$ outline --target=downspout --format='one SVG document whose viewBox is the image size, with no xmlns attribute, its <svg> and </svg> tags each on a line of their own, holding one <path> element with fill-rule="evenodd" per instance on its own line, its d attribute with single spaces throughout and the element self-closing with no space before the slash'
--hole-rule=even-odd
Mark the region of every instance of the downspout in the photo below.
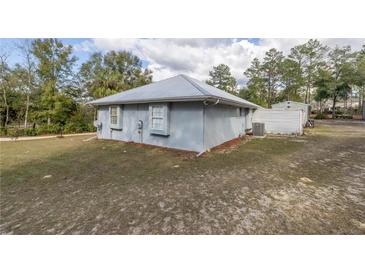
<svg viewBox="0 0 365 274">
<path fill-rule="evenodd" d="M 205 120 L 206 110 L 205 112 L 206 105 L 204 100 L 203 103 L 203 116 L 202 118 L 203 124 L 202 128 L 203 132 L 203 150 L 196 155 L 198 157 L 199 157 L 204 153 L 205 153 L 206 150 L 205 145 L 206 142 L 205 137 L 206 139 L 205 132 L 205 124 L 206 118 Z"/>
</svg>

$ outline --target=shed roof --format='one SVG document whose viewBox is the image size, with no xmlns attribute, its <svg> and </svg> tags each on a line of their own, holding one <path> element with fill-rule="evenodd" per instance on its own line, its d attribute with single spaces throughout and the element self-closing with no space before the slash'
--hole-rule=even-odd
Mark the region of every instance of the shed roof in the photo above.
<svg viewBox="0 0 365 274">
<path fill-rule="evenodd" d="M 272 104 L 272 108 L 273 106 L 277 106 L 289 104 L 294 104 L 308 106 L 311 104 L 301 103 L 303 102 L 289 101 L 282 101 L 284 102 L 275 103 L 277 104 Z"/>
<path fill-rule="evenodd" d="M 97 105 L 126 104 L 160 102 L 195 101 L 201 101 L 205 100 L 212 101 L 217 101 L 219 98 L 219 103 L 231 105 L 247 107 L 256 109 L 261 107 L 248 101 L 233 95 L 190 77 L 181 74 L 176 76 L 143 86 L 135 88 L 102 98 L 90 102 L 90 104 Z"/>
</svg>

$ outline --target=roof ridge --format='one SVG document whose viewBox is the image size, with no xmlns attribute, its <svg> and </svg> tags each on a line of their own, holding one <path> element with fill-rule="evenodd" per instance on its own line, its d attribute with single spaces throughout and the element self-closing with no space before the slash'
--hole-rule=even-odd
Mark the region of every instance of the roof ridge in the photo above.
<svg viewBox="0 0 365 274">
<path fill-rule="evenodd" d="M 211 94 L 206 90 L 196 83 L 191 80 L 193 79 L 191 79 L 187 76 L 183 74 L 179 75 L 182 77 L 193 86 L 204 95 L 208 96 L 212 96 L 212 94 Z"/>
</svg>

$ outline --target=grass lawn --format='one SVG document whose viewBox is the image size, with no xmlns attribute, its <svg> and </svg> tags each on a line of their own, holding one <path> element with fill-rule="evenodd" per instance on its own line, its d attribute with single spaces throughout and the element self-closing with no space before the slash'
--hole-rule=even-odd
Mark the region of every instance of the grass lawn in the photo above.
<svg viewBox="0 0 365 274">
<path fill-rule="evenodd" d="M 1 143 L 0 233 L 5 234 L 340 234 L 364 234 L 365 229 L 365 124 L 351 122 L 345 123 L 322 122 L 314 129 L 308 130 L 306 135 L 301 137 L 274 137 L 262 139 L 243 140 L 231 147 L 214 151 L 198 158 L 193 154 L 110 141 L 96 140 L 85 142 L 86 136 Z"/>
</svg>

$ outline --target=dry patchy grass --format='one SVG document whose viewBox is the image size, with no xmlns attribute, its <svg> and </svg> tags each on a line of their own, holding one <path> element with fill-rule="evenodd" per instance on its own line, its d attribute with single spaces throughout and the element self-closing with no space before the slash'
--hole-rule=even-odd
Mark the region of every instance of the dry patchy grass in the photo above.
<svg viewBox="0 0 365 274">
<path fill-rule="evenodd" d="M 4 234 L 343 234 L 364 234 L 365 212 L 365 126 L 361 124 L 341 124 L 320 121 L 318 127 L 308 131 L 306 136 L 296 138 L 288 137 L 242 140 L 234 145 L 234 149 L 217 150 L 197 158 L 188 153 L 110 141 L 95 140 L 88 142 L 82 142 L 87 137 L 75 137 L 32 141 L 1 143 L 1 202 L 0 231 Z"/>
</svg>

